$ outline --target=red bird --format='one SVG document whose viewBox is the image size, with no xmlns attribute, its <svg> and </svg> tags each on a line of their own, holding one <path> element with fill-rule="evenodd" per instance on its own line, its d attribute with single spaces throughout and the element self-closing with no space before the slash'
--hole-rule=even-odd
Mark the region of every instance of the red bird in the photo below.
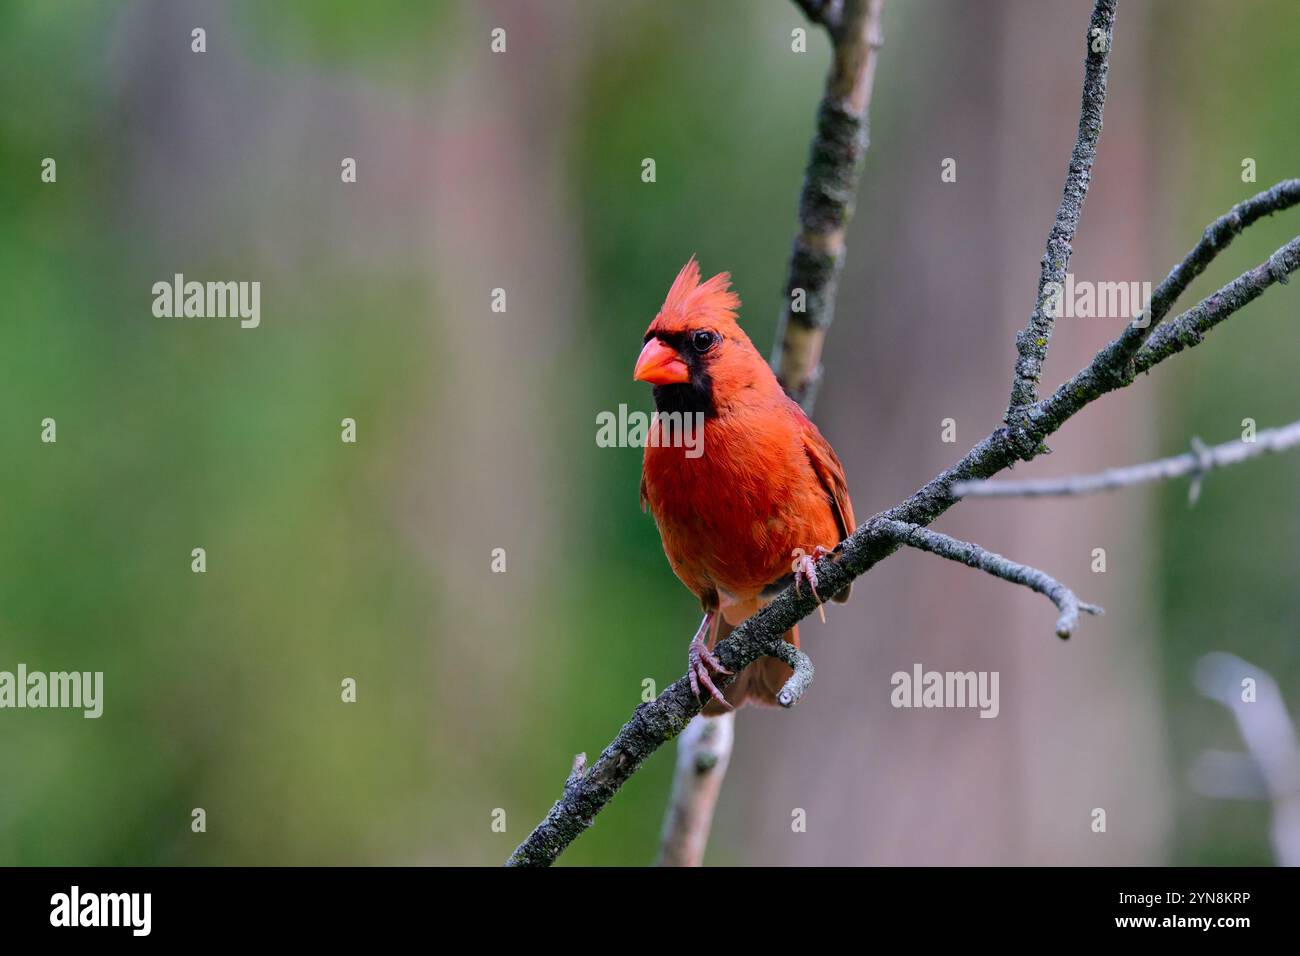
<svg viewBox="0 0 1300 956">
<path fill-rule="evenodd" d="M 793 579 L 816 589 L 815 558 L 835 547 L 855 526 L 842 464 L 818 429 L 783 391 L 771 369 L 736 322 L 739 299 L 730 289 L 730 275 L 723 272 L 701 283 L 698 265 L 693 257 L 680 271 L 646 334 L 633 379 L 652 383 L 656 412 L 644 453 L 641 499 L 654 516 L 670 566 L 681 581 L 699 598 L 706 614 L 688 649 L 688 675 L 697 697 L 702 684 L 712 698 L 703 713 L 716 714 L 748 702 L 771 705 L 792 671 L 785 663 L 767 656 L 747 666 L 732 684 L 720 692 L 710 676 L 727 672 L 712 652 L 715 643 L 756 612 Z M 671 432 L 703 420 L 702 455 L 697 444 Z M 785 634 L 785 640 L 798 647 L 798 627 Z M 847 588 L 835 600 L 847 600 Z"/>
</svg>

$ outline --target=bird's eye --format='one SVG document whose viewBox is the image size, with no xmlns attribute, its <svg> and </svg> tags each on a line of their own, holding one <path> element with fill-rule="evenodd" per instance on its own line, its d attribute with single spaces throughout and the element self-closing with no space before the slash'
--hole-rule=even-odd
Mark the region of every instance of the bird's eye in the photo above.
<svg viewBox="0 0 1300 956">
<path fill-rule="evenodd" d="M 717 338 L 714 332 L 705 330 L 694 332 L 691 338 L 691 344 L 695 351 L 701 354 L 707 352 L 716 344 Z"/>
</svg>

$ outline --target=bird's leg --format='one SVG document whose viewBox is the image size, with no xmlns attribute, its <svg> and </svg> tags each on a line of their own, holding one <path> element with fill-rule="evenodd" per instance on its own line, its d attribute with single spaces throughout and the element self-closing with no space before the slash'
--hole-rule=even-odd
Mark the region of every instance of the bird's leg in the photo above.
<svg viewBox="0 0 1300 956">
<path fill-rule="evenodd" d="M 818 602 L 818 613 L 823 624 L 826 620 L 820 596 L 817 591 L 818 578 L 816 572 L 816 562 L 832 552 L 819 544 L 814 549 L 813 554 L 800 553 L 793 564 L 794 583 L 797 594 L 799 592 L 801 579 L 806 580 L 814 597 Z"/>
<path fill-rule="evenodd" d="M 698 698 L 702 683 L 714 700 L 730 710 L 732 706 L 714 684 L 711 678 L 711 673 L 730 675 L 732 672 L 724 667 L 720 661 L 707 647 L 704 637 L 711 630 L 716 633 L 716 618 L 720 612 L 715 610 L 706 613 L 699 628 L 690 643 L 688 653 L 688 674 L 693 694 Z"/>
</svg>

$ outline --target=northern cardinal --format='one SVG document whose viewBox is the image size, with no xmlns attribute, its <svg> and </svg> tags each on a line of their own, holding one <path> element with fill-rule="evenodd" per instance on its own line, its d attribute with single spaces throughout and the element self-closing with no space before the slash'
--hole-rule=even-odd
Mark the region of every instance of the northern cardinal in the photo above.
<svg viewBox="0 0 1300 956">
<path fill-rule="evenodd" d="M 782 388 L 766 362 L 737 323 L 738 296 L 730 290 L 730 274 L 720 273 L 702 283 L 694 256 L 678 274 L 646 334 L 633 379 L 652 383 L 656 412 L 644 453 L 641 497 L 654 516 L 672 571 L 699 599 L 706 614 L 688 649 L 688 675 L 698 698 L 701 684 L 712 698 L 702 712 L 715 715 L 747 702 L 770 705 L 793 671 L 783 662 L 767 656 L 749 665 L 721 692 L 710 675 L 729 673 L 711 651 L 718 642 L 793 580 L 798 588 L 804 581 L 816 593 L 815 560 L 843 540 L 855 525 L 843 467 L 826 439 Z M 679 426 L 673 412 L 704 417 L 702 454 L 691 455 L 663 429 Z M 797 626 L 783 638 L 798 647 Z M 835 600 L 847 600 L 847 588 Z"/>
</svg>

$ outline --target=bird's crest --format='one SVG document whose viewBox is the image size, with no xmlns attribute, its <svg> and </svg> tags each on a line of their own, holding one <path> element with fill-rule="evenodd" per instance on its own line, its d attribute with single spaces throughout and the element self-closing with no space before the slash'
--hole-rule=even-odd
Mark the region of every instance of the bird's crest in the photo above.
<svg viewBox="0 0 1300 956">
<path fill-rule="evenodd" d="M 652 327 L 665 330 L 681 329 L 688 324 L 716 325 L 736 321 L 736 311 L 740 305 L 739 297 L 730 288 L 731 276 L 726 272 L 719 273 L 701 283 L 698 263 L 693 254 L 680 271 L 672 285 Z"/>
</svg>

